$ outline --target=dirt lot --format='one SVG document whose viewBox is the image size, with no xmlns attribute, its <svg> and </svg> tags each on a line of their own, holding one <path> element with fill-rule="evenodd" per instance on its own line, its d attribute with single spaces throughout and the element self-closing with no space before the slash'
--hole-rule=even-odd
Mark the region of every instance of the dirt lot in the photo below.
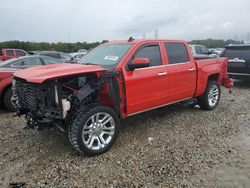
<svg viewBox="0 0 250 188">
<path fill-rule="evenodd" d="M 222 89 L 222 98 L 219 107 L 213 111 L 205 111 L 182 104 L 174 105 L 138 115 L 126 120 L 117 141 L 110 151 L 100 156 L 91 158 L 79 155 L 71 148 L 66 135 L 54 129 L 40 131 L 32 130 L 24 130 L 25 122 L 23 118 L 18 118 L 0 108 L 0 187 L 8 187 L 9 183 L 18 182 L 25 182 L 28 187 L 149 187 L 250 187 L 250 83 L 237 82 L 232 95 L 226 89 Z"/>
</svg>

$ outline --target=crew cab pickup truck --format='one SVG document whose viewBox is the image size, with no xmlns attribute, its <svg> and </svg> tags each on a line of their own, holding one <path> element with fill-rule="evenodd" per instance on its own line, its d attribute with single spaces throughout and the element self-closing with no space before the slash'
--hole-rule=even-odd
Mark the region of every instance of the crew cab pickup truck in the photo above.
<svg viewBox="0 0 250 188">
<path fill-rule="evenodd" d="M 108 150 L 116 140 L 122 120 L 130 116 L 153 109 L 186 100 L 193 99 L 197 99 L 198 103 L 203 110 L 212 110 L 216 108 L 219 102 L 221 94 L 220 87 L 222 85 L 229 88 L 233 85 L 227 74 L 227 58 L 222 58 L 194 61 L 190 48 L 185 41 L 171 40 L 135 40 L 131 39 L 127 41 L 116 41 L 103 44 L 93 50 L 80 59 L 79 64 L 61 64 L 30 68 L 15 73 L 13 82 L 14 102 L 17 108 L 17 115 L 26 115 L 27 121 L 27 127 L 35 127 L 42 128 L 49 125 L 54 125 L 63 130 L 67 130 L 70 142 L 77 151 L 90 155 L 95 155 L 100 154 Z"/>
<path fill-rule="evenodd" d="M 24 56 L 29 54 L 25 51 L 20 49 L 2 49 L 1 53 L 0 54 L 0 62 L 3 61 L 10 59 L 19 57 Z"/>
</svg>

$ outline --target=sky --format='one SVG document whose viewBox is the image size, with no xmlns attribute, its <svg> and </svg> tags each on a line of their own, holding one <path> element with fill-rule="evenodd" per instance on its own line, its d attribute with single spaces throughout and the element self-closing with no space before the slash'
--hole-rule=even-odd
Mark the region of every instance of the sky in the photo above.
<svg viewBox="0 0 250 188">
<path fill-rule="evenodd" d="M 14 40 L 44 42 L 81 42 L 85 41 L 90 42 L 106 40 L 111 40 L 128 39 L 130 35 L 136 38 L 155 38 L 155 32 L 157 29 L 158 38 L 191 40 L 211 38 L 220 39 L 229 39 L 246 40 L 250 34 L 250 0 L 176 0 L 0 0 L 1 7 L 0 16 L 0 41 Z"/>
</svg>

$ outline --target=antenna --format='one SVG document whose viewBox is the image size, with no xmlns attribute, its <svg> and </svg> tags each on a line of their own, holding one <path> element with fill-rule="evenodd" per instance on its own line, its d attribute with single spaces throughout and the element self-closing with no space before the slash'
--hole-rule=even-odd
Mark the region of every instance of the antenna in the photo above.
<svg viewBox="0 0 250 188">
<path fill-rule="evenodd" d="M 131 35 L 128 40 L 128 42 L 131 42 L 135 40 Z"/>
</svg>

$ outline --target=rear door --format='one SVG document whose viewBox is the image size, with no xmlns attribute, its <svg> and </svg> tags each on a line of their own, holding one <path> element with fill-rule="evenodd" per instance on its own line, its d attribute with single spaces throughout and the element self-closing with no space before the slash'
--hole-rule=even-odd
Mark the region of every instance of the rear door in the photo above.
<svg viewBox="0 0 250 188">
<path fill-rule="evenodd" d="M 127 62 L 130 63 L 133 58 L 148 58 L 150 61 L 150 66 L 145 68 L 139 68 L 132 71 L 128 70 L 124 71 L 125 84 L 126 90 L 127 113 L 130 115 L 147 110 L 160 106 L 167 103 L 168 93 L 168 86 L 167 67 L 163 61 L 163 57 L 161 53 L 160 47 L 158 43 L 152 43 L 148 44 L 144 44 L 134 53 L 132 58 Z"/>
<path fill-rule="evenodd" d="M 5 56 L 5 60 L 11 59 L 16 57 L 15 56 L 14 50 L 10 49 L 9 49 L 4 52 L 6 52 Z"/>
<path fill-rule="evenodd" d="M 168 83 L 169 93 L 169 103 L 184 100 L 193 97 L 195 93 L 196 87 L 196 81 L 197 77 L 196 72 L 196 65 L 194 59 L 190 60 L 189 57 L 186 45 L 182 43 L 165 43 L 165 49 L 167 54 L 168 62 L 168 67 L 167 65 L 168 73 L 168 79 L 169 85 Z"/>
<path fill-rule="evenodd" d="M 228 70 L 229 74 L 234 74 L 241 75 L 239 74 L 246 75 L 250 75 L 250 46 L 230 46 L 232 47 L 227 47 L 221 56 L 223 57 L 227 57 L 228 59 Z"/>
</svg>

